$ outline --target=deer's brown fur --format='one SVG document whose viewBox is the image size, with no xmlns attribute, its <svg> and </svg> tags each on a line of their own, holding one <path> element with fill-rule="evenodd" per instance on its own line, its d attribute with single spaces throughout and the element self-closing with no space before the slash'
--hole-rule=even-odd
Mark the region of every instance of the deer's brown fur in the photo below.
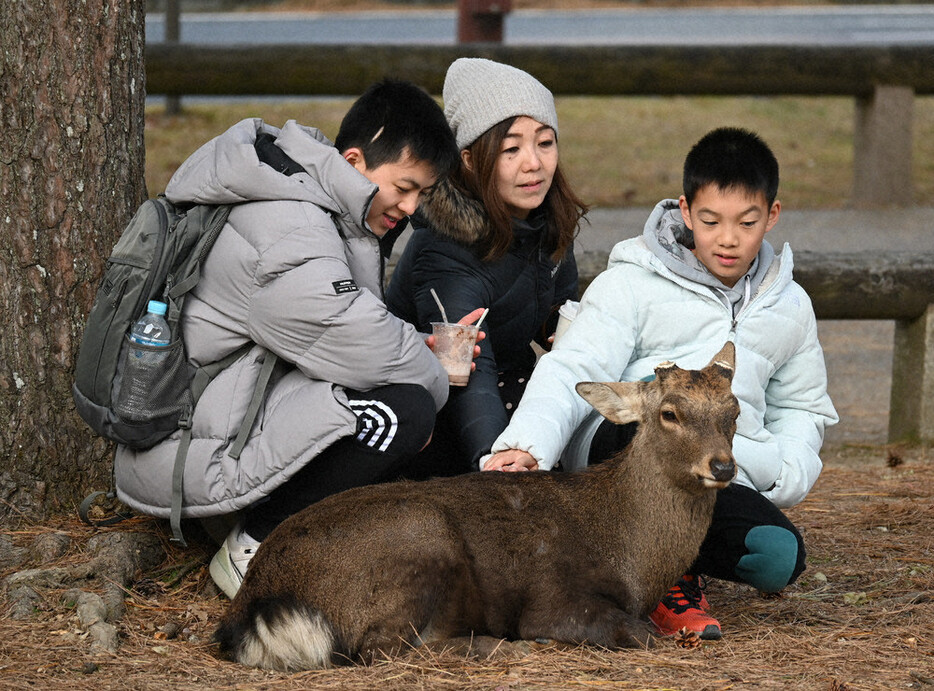
<svg viewBox="0 0 934 691">
<path fill-rule="evenodd" d="M 578 391 L 606 417 L 618 423 L 639 421 L 638 433 L 623 454 L 582 472 L 478 473 L 423 482 L 402 482 L 357 488 L 328 498 L 289 518 L 263 542 L 216 634 L 223 647 L 243 664 L 285 670 L 321 667 L 345 661 L 368 661 L 401 648 L 469 635 L 593 644 L 610 648 L 648 645 L 653 631 L 646 618 L 664 593 L 693 562 L 710 523 L 716 490 L 727 485 L 735 473 L 731 444 L 739 408 L 730 388 L 735 350 L 729 342 L 703 370 L 683 370 L 668 362 L 658 366 L 653 382 L 578 384 Z"/>
</svg>

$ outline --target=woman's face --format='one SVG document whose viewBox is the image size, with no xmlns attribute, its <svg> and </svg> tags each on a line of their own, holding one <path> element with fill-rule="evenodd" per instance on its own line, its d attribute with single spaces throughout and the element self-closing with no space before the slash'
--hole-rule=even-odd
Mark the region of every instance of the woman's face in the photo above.
<svg viewBox="0 0 934 691">
<path fill-rule="evenodd" d="M 558 161 L 558 152 L 555 132 L 552 128 L 526 116 L 520 116 L 513 122 L 502 142 L 496 163 L 495 174 L 496 188 L 511 215 L 520 219 L 526 219 L 530 212 L 542 204 L 551 186 Z"/>
</svg>

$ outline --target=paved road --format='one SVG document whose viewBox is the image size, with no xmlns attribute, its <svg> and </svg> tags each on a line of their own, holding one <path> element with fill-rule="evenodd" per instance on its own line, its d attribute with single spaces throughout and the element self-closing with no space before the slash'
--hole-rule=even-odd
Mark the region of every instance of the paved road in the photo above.
<svg viewBox="0 0 934 691">
<path fill-rule="evenodd" d="M 624 9 L 569 11 L 519 10 L 506 16 L 503 41 L 507 44 L 660 44 L 677 42 L 686 45 L 741 44 L 869 45 L 874 44 L 922 44 L 934 42 L 934 5 L 869 5 L 850 7 L 782 7 L 774 8 Z M 429 10 L 404 12 L 326 13 L 281 14 L 263 13 L 182 13 L 181 41 L 191 43 L 250 44 L 265 43 L 363 43 L 400 44 L 415 43 L 454 44 L 456 35 L 456 13 L 452 10 Z M 164 36 L 163 14 L 147 15 L 147 39 L 160 42 Z"/>
</svg>

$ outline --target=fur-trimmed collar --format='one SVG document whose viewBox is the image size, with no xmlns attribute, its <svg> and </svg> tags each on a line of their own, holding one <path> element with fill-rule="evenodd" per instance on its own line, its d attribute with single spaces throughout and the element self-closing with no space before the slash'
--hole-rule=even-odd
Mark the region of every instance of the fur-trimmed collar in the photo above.
<svg viewBox="0 0 934 691">
<path fill-rule="evenodd" d="M 480 201 L 471 198 L 456 188 L 447 178 L 437 183 L 420 207 L 418 214 L 439 236 L 445 237 L 465 246 L 472 245 L 490 236 L 491 231 L 487 214 L 483 205 Z"/>
</svg>

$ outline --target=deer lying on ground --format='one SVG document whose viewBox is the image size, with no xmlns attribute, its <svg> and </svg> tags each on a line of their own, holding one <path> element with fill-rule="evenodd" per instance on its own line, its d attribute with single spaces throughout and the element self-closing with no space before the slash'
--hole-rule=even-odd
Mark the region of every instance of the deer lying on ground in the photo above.
<svg viewBox="0 0 934 691">
<path fill-rule="evenodd" d="M 467 635 L 594 645 L 610 648 L 650 645 L 654 630 L 646 617 L 696 557 L 711 520 L 716 490 L 726 486 L 736 473 L 731 447 L 739 407 L 730 387 L 734 364 L 734 346 L 728 342 L 703 370 L 684 370 L 669 362 L 658 365 L 653 382 L 577 384 L 577 391 L 608 419 L 620 424 L 638 421 L 638 431 L 630 445 L 616 457 L 577 473 L 543 472 L 519 473 L 484 472 L 422 482 L 402 482 L 355 488 L 316 503 L 285 521 L 263 542 L 216 634 L 222 648 L 243 664 L 287 671 L 322 667 L 398 653 L 400 649 Z"/>
</svg>

